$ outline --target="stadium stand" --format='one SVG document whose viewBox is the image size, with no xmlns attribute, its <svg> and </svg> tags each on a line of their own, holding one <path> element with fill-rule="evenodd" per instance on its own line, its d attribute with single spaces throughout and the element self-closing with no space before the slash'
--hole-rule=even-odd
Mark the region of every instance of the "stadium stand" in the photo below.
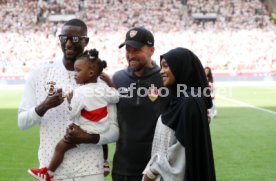
<svg viewBox="0 0 276 181">
<path fill-rule="evenodd" d="M 215 75 L 276 75 L 276 35 L 274 14 L 267 1 L 251 0 L 161 0 L 154 1 L 142 0 L 66 0 L 1 0 L 0 5 L 1 10 L 0 15 L 0 79 L 11 79 L 15 78 L 23 79 L 33 67 L 45 62 L 53 61 L 62 56 L 59 50 L 59 44 L 56 36 L 63 22 L 69 18 L 76 17 L 84 19 L 89 26 L 90 43 L 88 48 L 99 48 L 102 57 L 107 60 L 109 66 L 107 71 L 111 74 L 126 64 L 123 50 L 119 50 L 118 46 L 124 38 L 124 33 L 132 26 L 145 26 L 154 32 L 156 41 L 156 51 L 154 59 L 158 60 L 159 55 L 174 47 L 179 46 L 187 47 L 195 52 L 206 66 L 212 67 Z"/>
</svg>

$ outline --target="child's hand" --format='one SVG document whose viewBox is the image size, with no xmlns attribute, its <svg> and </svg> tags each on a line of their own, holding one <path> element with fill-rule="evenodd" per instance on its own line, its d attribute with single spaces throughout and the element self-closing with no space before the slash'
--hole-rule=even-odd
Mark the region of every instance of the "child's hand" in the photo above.
<svg viewBox="0 0 276 181">
<path fill-rule="evenodd" d="M 66 96 L 67 100 L 70 105 L 71 101 L 71 100 L 73 96 L 73 91 L 72 90 L 68 92 Z"/>
</svg>

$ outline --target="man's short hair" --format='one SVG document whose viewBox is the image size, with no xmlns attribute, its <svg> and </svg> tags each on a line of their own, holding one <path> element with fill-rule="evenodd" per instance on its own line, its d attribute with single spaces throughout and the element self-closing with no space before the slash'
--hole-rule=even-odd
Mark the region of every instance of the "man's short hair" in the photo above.
<svg viewBox="0 0 276 181">
<path fill-rule="evenodd" d="M 81 29 L 85 32 L 83 33 L 87 34 L 87 26 L 82 20 L 78 19 L 72 19 L 68 21 L 64 24 L 64 26 L 68 25 L 66 26 L 76 26 L 81 27 Z"/>
</svg>

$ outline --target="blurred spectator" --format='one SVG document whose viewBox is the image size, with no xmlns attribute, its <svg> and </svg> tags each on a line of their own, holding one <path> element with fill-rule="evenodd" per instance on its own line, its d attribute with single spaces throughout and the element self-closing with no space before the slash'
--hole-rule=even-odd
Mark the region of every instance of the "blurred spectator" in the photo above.
<svg viewBox="0 0 276 181">
<path fill-rule="evenodd" d="M 217 110 L 215 98 L 215 94 L 214 81 L 212 71 L 210 67 L 206 67 L 204 68 L 208 83 L 208 85 L 211 91 L 211 94 L 213 105 L 210 109 L 208 109 L 209 124 L 217 115 Z"/>
<path fill-rule="evenodd" d="M 110 62 L 108 69 L 110 74 L 126 65 L 126 61 L 118 49 L 117 44 L 123 38 L 121 33 L 133 26 L 144 26 L 153 31 L 156 37 L 156 52 L 153 59 L 159 59 L 158 55 L 174 47 L 179 46 L 186 47 L 190 49 L 198 55 L 204 65 L 208 65 L 212 67 L 215 73 L 220 72 L 226 72 L 236 74 L 243 72 L 253 72 L 258 68 L 258 72 L 273 72 L 272 63 L 276 58 L 276 43 L 275 26 L 271 21 L 276 19 L 272 13 L 268 16 L 267 7 L 257 0 L 245 1 L 190 0 L 186 2 L 187 14 L 182 20 L 180 12 L 182 5 L 181 0 L 140 1 L 132 0 L 125 1 L 109 0 L 96 1 L 82 0 L 31 0 L 27 1 L 21 0 L 2 0 L 0 3 L 0 62 L 6 62 L 5 73 L 21 73 L 22 66 L 22 62 L 25 62 L 24 69 L 29 69 L 38 64 L 45 62 L 52 61 L 58 57 L 59 53 L 54 51 L 58 49 L 59 44 L 48 43 L 51 42 L 56 42 L 57 35 L 62 22 L 58 23 L 48 22 L 47 18 L 50 13 L 71 14 L 84 17 L 92 33 L 88 35 L 97 45 L 88 45 L 88 48 L 96 48 L 105 53 L 103 58 Z M 217 13 L 217 18 L 215 23 L 207 21 L 205 22 L 195 22 L 192 15 L 196 13 Z M 49 45 L 42 52 L 40 47 L 46 44 Z"/>
</svg>

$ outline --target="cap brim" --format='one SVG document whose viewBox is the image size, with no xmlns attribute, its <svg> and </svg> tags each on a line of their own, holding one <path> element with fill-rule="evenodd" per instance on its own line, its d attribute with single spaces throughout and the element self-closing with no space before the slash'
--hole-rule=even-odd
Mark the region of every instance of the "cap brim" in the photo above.
<svg viewBox="0 0 276 181">
<path fill-rule="evenodd" d="M 131 40 L 128 40 L 126 41 L 118 46 L 120 47 L 118 48 L 122 48 L 124 45 L 128 45 L 134 48 L 137 48 L 138 49 L 144 46 L 144 44 L 143 43 Z"/>
</svg>

